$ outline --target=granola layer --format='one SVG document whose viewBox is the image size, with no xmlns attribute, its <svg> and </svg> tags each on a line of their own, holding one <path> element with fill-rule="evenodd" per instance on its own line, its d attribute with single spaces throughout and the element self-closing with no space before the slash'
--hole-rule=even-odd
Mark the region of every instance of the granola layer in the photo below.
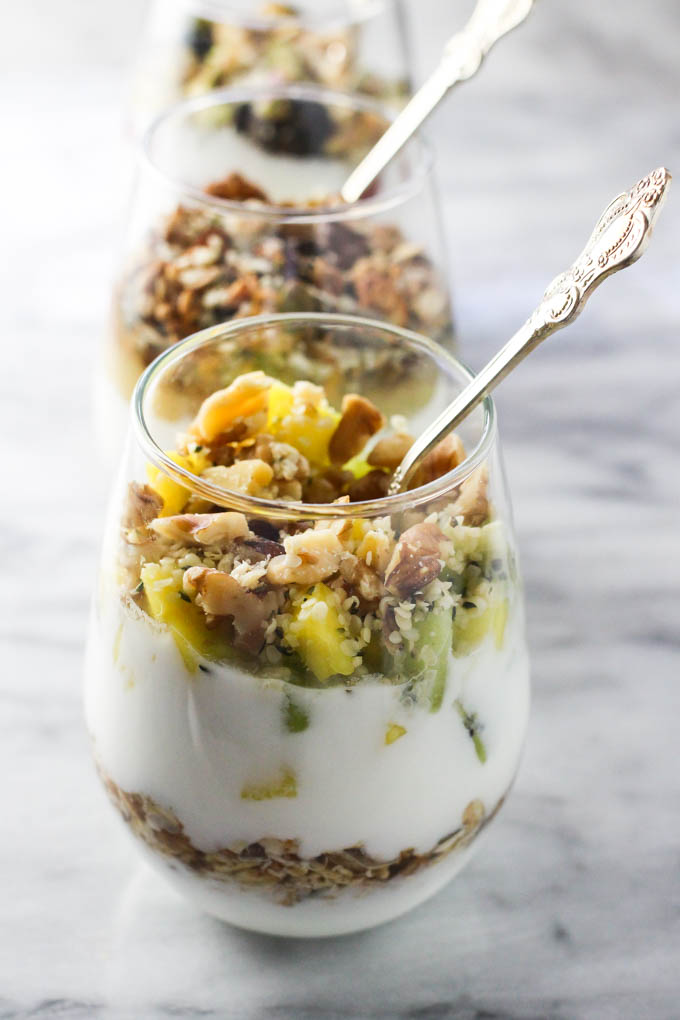
<svg viewBox="0 0 680 1020">
<path fill-rule="evenodd" d="M 470 800 L 459 823 L 427 853 L 418 853 L 407 847 L 391 860 L 381 860 L 372 856 L 359 844 L 338 850 L 330 850 L 311 858 L 301 856 L 299 841 L 265 836 L 249 844 L 238 843 L 212 851 L 204 851 L 194 845 L 181 821 L 171 809 L 160 805 L 149 795 L 122 790 L 100 767 L 100 773 L 109 797 L 135 836 L 143 841 L 154 853 L 198 876 L 226 883 L 232 882 L 242 889 L 263 889 L 283 906 L 293 906 L 312 896 L 330 896 L 347 889 L 369 890 L 415 873 L 467 847 L 494 817 L 502 805 L 503 796 L 488 814 L 481 800 Z"/>
</svg>

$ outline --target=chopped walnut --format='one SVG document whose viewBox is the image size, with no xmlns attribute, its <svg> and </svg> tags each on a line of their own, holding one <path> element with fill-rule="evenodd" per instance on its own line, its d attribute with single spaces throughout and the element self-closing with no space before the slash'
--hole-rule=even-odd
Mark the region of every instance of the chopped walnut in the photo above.
<svg viewBox="0 0 680 1020">
<path fill-rule="evenodd" d="M 465 524 L 472 526 L 479 526 L 485 523 L 489 516 L 489 504 L 487 495 L 488 481 L 488 469 L 485 463 L 474 470 L 471 474 L 461 485 L 458 496 L 451 510 L 453 516 L 462 516 Z"/>
<path fill-rule="evenodd" d="M 465 459 L 465 449 L 461 439 L 456 433 L 450 433 L 433 448 L 422 461 L 412 479 L 409 487 L 414 488 L 427 484 L 432 481 L 443 476 L 456 467 Z"/>
<path fill-rule="evenodd" d="M 189 247 L 182 255 L 175 259 L 170 270 L 166 275 L 180 274 L 183 270 L 200 268 L 213 265 L 222 255 L 224 247 L 224 241 L 220 234 L 212 231 L 207 237 L 203 238 L 201 242 Z"/>
<path fill-rule="evenodd" d="M 236 552 L 239 558 L 252 562 L 261 562 L 285 553 L 285 547 L 278 542 L 256 535 L 255 535 L 237 543 Z"/>
<path fill-rule="evenodd" d="M 298 502 L 302 501 L 302 483 L 296 480 L 282 481 L 274 484 L 274 498 Z"/>
<path fill-rule="evenodd" d="M 295 584 L 311 584 L 324 580 L 337 572 L 343 552 L 342 544 L 336 534 L 330 529 L 317 530 L 311 529 L 284 538 L 285 555 L 271 559 L 266 576 L 269 582 L 276 585 Z"/>
<path fill-rule="evenodd" d="M 356 480 L 349 486 L 348 491 L 351 502 L 358 502 L 372 500 L 382 498 L 387 494 L 391 479 L 391 475 L 380 469 L 374 469 L 362 477 Z"/>
<path fill-rule="evenodd" d="M 325 504 L 334 502 L 349 487 L 356 477 L 351 472 L 336 468 L 331 468 L 311 478 L 305 488 L 305 502 Z"/>
<path fill-rule="evenodd" d="M 163 506 L 163 499 L 148 485 L 141 485 L 136 482 L 131 482 L 128 488 L 128 499 L 126 516 L 123 521 L 123 528 L 128 529 L 142 528 L 158 515 Z"/>
<path fill-rule="evenodd" d="M 359 558 L 351 554 L 346 554 L 340 564 L 340 575 L 351 585 L 361 599 L 366 602 L 376 602 L 385 595 L 385 587 L 378 573 Z"/>
<path fill-rule="evenodd" d="M 333 464 L 340 465 L 345 464 L 362 450 L 368 440 L 383 426 L 385 419 L 372 402 L 356 394 L 346 394 L 342 402 L 342 416 L 329 442 L 329 456 Z"/>
<path fill-rule="evenodd" d="M 396 268 L 376 258 L 367 257 L 357 260 L 351 272 L 351 278 L 361 304 L 385 315 L 396 325 L 403 326 L 407 324 L 409 318 L 408 307 L 396 284 Z"/>
<path fill-rule="evenodd" d="M 321 519 L 315 522 L 314 526 L 315 530 L 331 530 L 340 540 L 347 541 L 351 537 L 353 526 L 353 522 L 351 518 L 340 518 L 333 520 Z M 347 505 L 350 501 L 349 496 L 345 495 L 333 501 L 340 505 Z"/>
<path fill-rule="evenodd" d="M 357 556 L 373 569 L 381 573 L 385 573 L 395 545 L 395 540 L 391 534 L 379 529 L 370 529 L 363 537 L 357 549 Z"/>
<path fill-rule="evenodd" d="M 395 434 L 380 439 L 372 448 L 367 458 L 367 463 L 376 468 L 385 468 L 393 472 L 400 465 L 404 457 L 414 442 L 414 438 L 405 432 L 396 432 Z"/>
<path fill-rule="evenodd" d="M 231 201 L 244 201 L 255 199 L 267 203 L 269 199 L 265 192 L 252 182 L 238 173 L 233 172 L 223 179 L 213 182 L 204 188 L 205 192 L 211 196 Z"/>
<path fill-rule="evenodd" d="M 172 542 L 195 543 L 200 545 L 227 544 L 249 535 L 249 529 L 245 516 L 239 512 L 226 511 L 221 513 L 197 514 L 186 514 L 157 518 L 148 525 L 155 533 Z"/>
<path fill-rule="evenodd" d="M 252 592 L 245 589 L 236 578 L 225 572 L 216 569 L 196 566 L 190 568 L 184 573 L 183 584 L 185 594 L 195 598 L 196 604 L 210 617 L 232 617 L 234 622 L 234 644 L 236 648 L 256 654 L 263 645 L 265 625 L 269 617 L 276 607 L 276 600 L 270 593 L 262 600 Z"/>
<path fill-rule="evenodd" d="M 256 458 L 270 465 L 273 470 L 273 477 L 278 481 L 304 481 L 310 476 L 310 466 L 307 458 L 294 447 L 286 443 L 277 441 L 271 436 L 265 433 L 257 437 L 255 443 L 241 451 L 244 458 Z"/>
<path fill-rule="evenodd" d="M 208 308 L 217 307 L 228 309 L 238 309 L 242 303 L 249 300 L 258 292 L 258 279 L 252 274 L 246 274 L 225 287 L 216 288 L 204 297 L 204 303 Z"/>
<path fill-rule="evenodd" d="M 434 523 L 422 522 L 411 527 L 401 535 L 396 545 L 386 572 L 385 584 L 388 590 L 402 598 L 412 595 L 415 591 L 422 591 L 427 584 L 438 576 L 441 570 L 441 545 L 446 540 L 440 529 Z"/>
</svg>

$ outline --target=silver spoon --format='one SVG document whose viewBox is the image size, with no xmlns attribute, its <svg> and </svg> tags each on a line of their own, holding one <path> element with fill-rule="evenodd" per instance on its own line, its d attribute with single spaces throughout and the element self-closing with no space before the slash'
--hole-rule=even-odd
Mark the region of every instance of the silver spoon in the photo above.
<svg viewBox="0 0 680 1020">
<path fill-rule="evenodd" d="M 356 202 L 385 167 L 426 119 L 444 96 L 454 85 L 470 78 L 476 73 L 486 55 L 495 42 L 523 21 L 531 10 L 534 0 L 478 0 L 474 12 L 462 31 L 453 36 L 446 45 L 442 59 L 438 66 L 384 133 L 376 144 L 352 172 L 341 189 L 341 197 L 346 202 Z"/>
<path fill-rule="evenodd" d="M 671 180 L 670 171 L 660 167 L 638 182 L 630 191 L 615 198 L 603 212 L 583 252 L 568 270 L 555 278 L 546 291 L 539 305 L 526 322 L 414 443 L 395 472 L 388 494 L 393 495 L 404 490 L 422 458 L 462 421 L 503 378 L 548 336 L 571 323 L 580 313 L 590 295 L 604 279 L 635 262 L 645 252 Z"/>
</svg>

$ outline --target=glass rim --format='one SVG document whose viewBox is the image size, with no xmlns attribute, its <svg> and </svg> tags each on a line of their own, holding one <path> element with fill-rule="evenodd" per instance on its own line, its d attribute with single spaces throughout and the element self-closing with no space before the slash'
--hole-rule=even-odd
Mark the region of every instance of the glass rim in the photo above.
<svg viewBox="0 0 680 1020">
<path fill-rule="evenodd" d="M 329 31 L 362 24 L 391 6 L 390 0 L 363 0 L 361 7 L 354 10 L 348 5 L 336 2 L 326 14 L 320 16 L 309 10 L 300 15 L 277 15 L 269 16 L 238 9 L 232 0 L 179 0 L 179 5 L 214 22 L 230 24 L 251 29 L 269 30 L 293 25 L 314 31 Z"/>
<path fill-rule="evenodd" d="M 249 516 L 290 521 L 305 521 L 368 518 L 388 516 L 429 503 L 457 488 L 488 455 L 497 431 L 495 406 L 490 395 L 482 400 L 483 423 L 479 440 L 462 462 L 446 474 L 422 486 L 396 495 L 349 503 L 311 503 L 259 498 L 215 485 L 174 462 L 155 440 L 145 418 L 145 398 L 150 387 L 165 370 L 178 362 L 187 354 L 209 344 L 217 338 L 226 338 L 243 330 L 296 322 L 302 324 L 323 323 L 329 326 L 350 326 L 376 330 L 406 340 L 436 361 L 441 361 L 471 381 L 475 375 L 466 365 L 424 335 L 377 320 L 345 314 L 292 312 L 242 318 L 201 330 L 178 342 L 159 355 L 146 369 L 137 382 L 131 402 L 132 433 L 147 458 L 165 474 L 192 492 L 227 510 L 239 511 Z"/>
<path fill-rule="evenodd" d="M 144 133 L 139 147 L 144 165 L 173 188 L 185 194 L 195 203 L 212 209 L 260 219 L 299 224 L 349 220 L 380 214 L 402 204 L 419 192 L 431 173 L 434 160 L 432 148 L 420 134 L 413 135 L 404 151 L 416 149 L 416 165 L 406 179 L 376 194 L 360 198 L 356 202 L 300 208 L 267 203 L 251 206 L 243 202 L 216 197 L 174 175 L 171 169 L 165 169 L 153 154 L 154 142 L 162 128 L 172 121 L 215 106 L 264 100 L 287 99 L 316 102 L 326 106 L 339 106 L 372 113 L 382 117 L 390 125 L 397 114 L 389 105 L 355 93 L 347 93 L 306 83 L 280 85 L 230 86 L 176 102 L 155 117 Z M 402 158 L 401 152 L 394 160 Z"/>
</svg>

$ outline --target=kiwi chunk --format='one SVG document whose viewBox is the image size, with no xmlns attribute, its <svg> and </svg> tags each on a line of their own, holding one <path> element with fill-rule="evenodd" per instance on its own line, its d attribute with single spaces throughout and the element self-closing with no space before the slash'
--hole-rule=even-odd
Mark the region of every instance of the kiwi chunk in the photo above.
<svg viewBox="0 0 680 1020">
<path fill-rule="evenodd" d="M 399 653 L 396 666 L 402 674 L 418 685 L 429 701 L 430 711 L 436 712 L 441 708 L 446 686 L 449 652 L 452 641 L 452 617 L 450 607 L 430 611 L 423 619 L 414 625 L 418 635 L 412 646 Z"/>
</svg>

